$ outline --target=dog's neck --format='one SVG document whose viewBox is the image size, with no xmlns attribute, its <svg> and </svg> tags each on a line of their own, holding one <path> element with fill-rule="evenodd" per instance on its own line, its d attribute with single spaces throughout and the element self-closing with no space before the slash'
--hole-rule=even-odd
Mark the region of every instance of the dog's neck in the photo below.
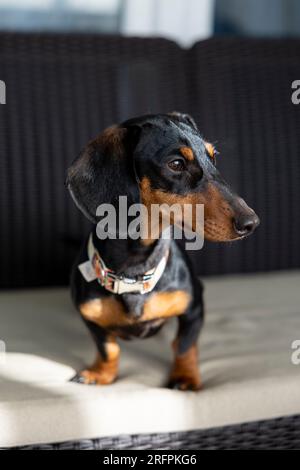
<svg viewBox="0 0 300 470">
<path fill-rule="evenodd" d="M 113 239 L 107 238 L 102 240 L 97 237 L 96 230 L 95 228 L 93 231 L 93 243 L 107 266 L 117 274 L 124 274 L 128 276 L 136 276 L 142 274 L 156 266 L 160 260 L 167 252 L 170 244 L 170 239 L 159 238 L 150 244 L 145 244 L 143 240 L 122 239 Z"/>
</svg>

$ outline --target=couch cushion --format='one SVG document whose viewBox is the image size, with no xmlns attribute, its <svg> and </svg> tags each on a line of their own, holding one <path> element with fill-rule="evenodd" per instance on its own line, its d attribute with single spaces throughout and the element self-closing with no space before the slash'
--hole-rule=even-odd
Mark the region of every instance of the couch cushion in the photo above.
<svg viewBox="0 0 300 470">
<path fill-rule="evenodd" d="M 154 338 L 121 343 L 122 350 L 120 376 L 115 384 L 103 387 L 82 385 L 69 382 L 75 371 L 94 359 L 94 346 L 84 325 L 70 303 L 68 290 L 63 289 L 5 292 L 0 295 L 1 322 L 0 339 L 6 343 L 7 355 L 0 357 L 0 446 L 9 446 L 70 440 L 124 434 L 177 431 L 205 428 L 300 413 L 300 365 L 293 365 L 291 359 L 291 345 L 300 335 L 299 289 L 300 272 L 206 279 L 207 318 L 201 339 L 201 361 L 204 389 L 200 393 L 173 391 L 162 388 L 171 362 L 171 344 L 176 324 L 173 320 Z"/>
</svg>

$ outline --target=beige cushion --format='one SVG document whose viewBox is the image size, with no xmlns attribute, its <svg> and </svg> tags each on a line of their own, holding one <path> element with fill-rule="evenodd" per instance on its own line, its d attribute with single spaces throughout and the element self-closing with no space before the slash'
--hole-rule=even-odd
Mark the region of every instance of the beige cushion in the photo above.
<svg viewBox="0 0 300 470">
<path fill-rule="evenodd" d="M 174 335 L 174 320 L 154 338 L 121 343 L 122 353 L 119 381 L 109 386 L 87 386 L 68 382 L 74 372 L 93 360 L 94 347 L 86 328 L 72 306 L 67 289 L 48 289 L 0 293 L 1 324 L 0 339 L 5 341 L 7 350 L 5 363 L 0 359 L 0 446 L 8 446 L 125 434 L 190 430 L 300 413 L 300 367 L 291 363 L 291 343 L 300 337 L 300 272 L 283 273 L 209 279 L 205 280 L 207 312 L 206 324 L 201 339 L 201 366 L 205 390 L 198 393 L 173 391 L 162 388 L 171 364 L 170 343 Z"/>
</svg>

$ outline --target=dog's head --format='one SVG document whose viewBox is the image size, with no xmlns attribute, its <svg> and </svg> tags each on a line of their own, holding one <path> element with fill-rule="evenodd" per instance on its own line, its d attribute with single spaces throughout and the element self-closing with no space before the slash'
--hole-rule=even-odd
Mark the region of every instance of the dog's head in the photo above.
<svg viewBox="0 0 300 470">
<path fill-rule="evenodd" d="M 204 230 L 205 238 L 211 241 L 229 241 L 242 238 L 252 233 L 259 223 L 257 215 L 228 185 L 221 177 L 216 167 L 216 153 L 213 145 L 203 140 L 194 121 L 189 115 L 178 113 L 149 115 L 129 120 L 117 126 L 110 127 L 88 144 L 68 170 L 67 185 L 77 205 L 92 222 L 97 223 L 96 211 L 98 206 L 103 203 L 117 204 L 120 195 L 126 195 L 129 203 L 143 202 L 148 208 L 151 204 L 204 204 Z"/>
</svg>

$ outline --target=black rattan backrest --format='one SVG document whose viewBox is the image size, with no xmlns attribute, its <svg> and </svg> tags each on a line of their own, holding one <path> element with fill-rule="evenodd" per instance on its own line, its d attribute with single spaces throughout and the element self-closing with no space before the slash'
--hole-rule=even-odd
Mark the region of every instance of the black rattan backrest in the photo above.
<svg viewBox="0 0 300 470">
<path fill-rule="evenodd" d="M 227 178 L 256 209 L 262 220 L 262 225 L 253 237 L 238 244 L 229 246 L 206 245 L 202 252 L 191 254 L 199 273 L 214 274 L 300 267 L 300 250 L 298 246 L 299 222 L 299 150 L 300 108 L 291 103 L 291 82 L 300 77 L 300 41 L 208 40 L 185 52 L 173 43 L 162 39 L 144 39 L 81 35 L 28 35 L 0 34 L 0 79 L 7 83 L 7 103 L 0 106 L 0 287 L 12 287 L 66 284 L 76 249 L 72 241 L 80 239 L 89 226 L 71 200 L 64 186 L 65 170 L 87 141 L 108 125 L 139 114 L 179 110 L 192 113 L 206 138 L 217 142 L 221 154 L 219 166 Z"/>
</svg>

